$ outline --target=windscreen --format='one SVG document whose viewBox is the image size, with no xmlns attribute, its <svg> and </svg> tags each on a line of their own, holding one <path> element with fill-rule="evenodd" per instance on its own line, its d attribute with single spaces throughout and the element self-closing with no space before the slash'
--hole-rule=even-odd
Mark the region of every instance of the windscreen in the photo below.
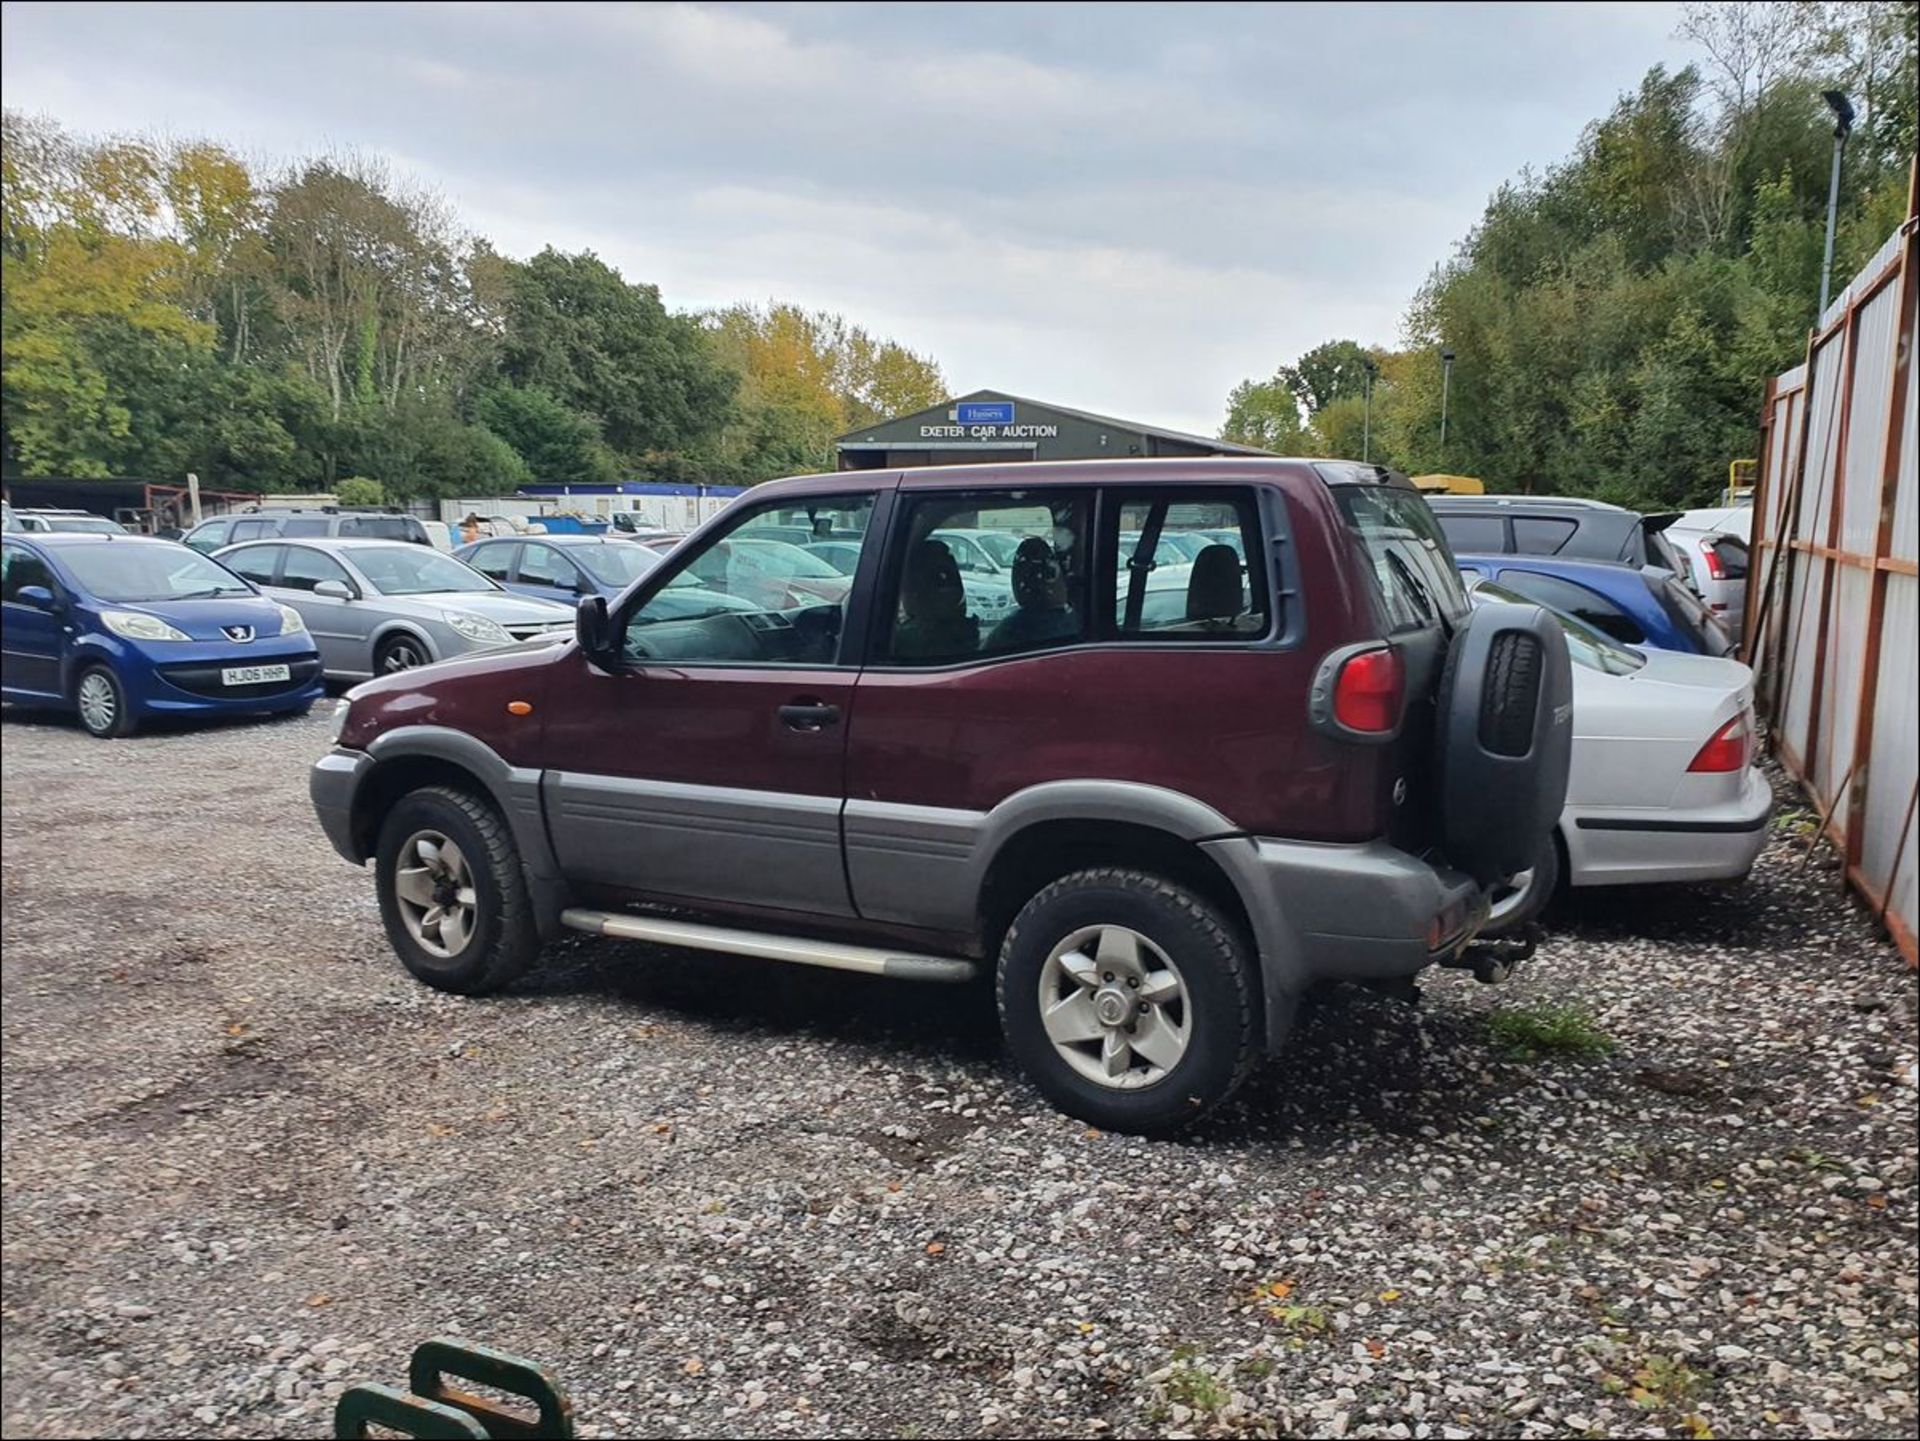
<svg viewBox="0 0 1920 1441">
<path fill-rule="evenodd" d="M 351 552 L 343 551 L 377 591 L 387 595 L 490 591 L 499 589 L 496 585 L 460 561 L 426 547 L 395 544 L 354 548 Z"/>
<path fill-rule="evenodd" d="M 659 554 L 639 545 L 623 541 L 604 541 L 599 543 L 568 547 L 566 554 L 581 564 L 596 580 L 607 585 L 624 586 L 639 578 L 657 566 L 661 558 Z"/>
<path fill-rule="evenodd" d="M 185 545 L 144 543 L 79 545 L 61 549 L 60 560 L 84 590 L 96 598 L 108 602 L 151 602 L 252 594 L 252 588 L 224 567 Z"/>
</svg>

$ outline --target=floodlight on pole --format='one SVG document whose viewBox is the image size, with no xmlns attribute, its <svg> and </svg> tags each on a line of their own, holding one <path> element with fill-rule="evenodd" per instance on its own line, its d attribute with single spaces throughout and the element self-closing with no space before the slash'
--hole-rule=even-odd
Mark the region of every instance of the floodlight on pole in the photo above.
<svg viewBox="0 0 1920 1441">
<path fill-rule="evenodd" d="M 1815 323 L 1817 328 L 1823 319 L 1828 306 L 1842 162 L 1845 145 L 1855 119 L 1855 111 L 1845 94 L 1837 90 L 1823 91 L 1823 98 L 1835 116 L 1834 146 L 1831 170 L 1819 304 Z"/>
</svg>

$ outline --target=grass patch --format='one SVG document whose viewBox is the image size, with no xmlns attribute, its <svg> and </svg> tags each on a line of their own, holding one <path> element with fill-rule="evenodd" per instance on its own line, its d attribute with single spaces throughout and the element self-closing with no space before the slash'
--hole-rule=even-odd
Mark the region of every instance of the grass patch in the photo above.
<svg viewBox="0 0 1920 1441">
<path fill-rule="evenodd" d="M 1607 1053 L 1614 1044 L 1583 1007 L 1545 1004 L 1526 1008 L 1500 1008 L 1490 1014 L 1487 1025 L 1490 1038 L 1513 1059 L 1526 1060 L 1545 1055 L 1594 1056 Z"/>
</svg>

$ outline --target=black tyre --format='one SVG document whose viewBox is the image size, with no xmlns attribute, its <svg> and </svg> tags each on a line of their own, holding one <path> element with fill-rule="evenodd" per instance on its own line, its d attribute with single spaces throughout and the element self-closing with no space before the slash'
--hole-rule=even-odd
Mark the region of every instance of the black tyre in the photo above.
<svg viewBox="0 0 1920 1441">
<path fill-rule="evenodd" d="M 1103 1129 L 1147 1135 L 1170 1134 L 1226 1100 L 1249 1072 L 1258 1056 L 1252 949 L 1213 905 L 1183 887 L 1147 873 L 1101 868 L 1071 874 L 1043 888 L 1020 910 L 1002 944 L 998 966 L 998 1001 L 1004 1034 L 1015 1061 L 1058 1109 Z"/>
<path fill-rule="evenodd" d="M 95 663 L 84 668 L 75 681 L 75 702 L 81 724 L 90 735 L 102 739 L 121 738 L 132 734 L 139 722 L 116 673 L 105 663 Z"/>
<path fill-rule="evenodd" d="M 1562 872 L 1559 844 L 1551 833 L 1541 843 L 1537 858 L 1530 869 L 1492 888 L 1492 913 L 1479 935 L 1489 939 L 1516 933 L 1529 922 L 1538 919 L 1552 902 L 1558 891 Z"/>
<path fill-rule="evenodd" d="M 490 804 L 456 788 L 435 786 L 410 792 L 392 808 L 381 827 L 376 854 L 377 893 L 386 933 L 403 964 L 418 979 L 438 989 L 465 995 L 483 994 L 511 983 L 534 959 L 541 949 L 524 875 L 508 825 Z"/>
<path fill-rule="evenodd" d="M 424 642 L 411 633 L 401 632 L 387 637 L 377 647 L 374 658 L 374 674 L 383 675 L 413 668 L 430 663 L 431 657 Z"/>
</svg>

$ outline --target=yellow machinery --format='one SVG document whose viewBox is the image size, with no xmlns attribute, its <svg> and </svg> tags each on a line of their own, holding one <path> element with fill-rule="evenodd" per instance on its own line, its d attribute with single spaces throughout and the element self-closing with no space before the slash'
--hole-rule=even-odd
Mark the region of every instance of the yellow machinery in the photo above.
<svg viewBox="0 0 1920 1441">
<path fill-rule="evenodd" d="M 1478 495 L 1485 494 L 1485 483 L 1478 478 L 1446 474 L 1429 474 L 1412 477 L 1412 482 L 1421 492 L 1431 494 Z"/>
</svg>

